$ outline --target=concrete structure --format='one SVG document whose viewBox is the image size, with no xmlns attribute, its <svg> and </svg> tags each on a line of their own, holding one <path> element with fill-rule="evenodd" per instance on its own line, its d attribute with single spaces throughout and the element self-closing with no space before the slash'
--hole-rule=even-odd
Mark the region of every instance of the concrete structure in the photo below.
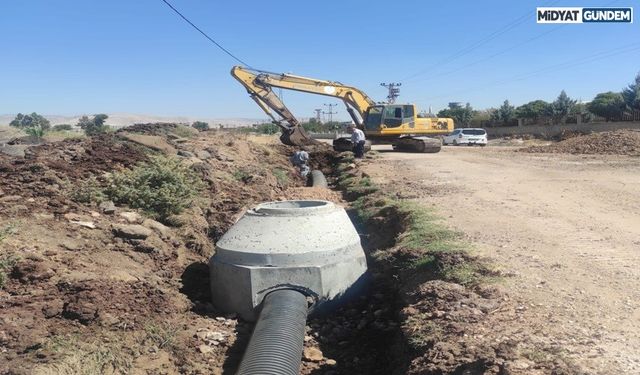
<svg viewBox="0 0 640 375">
<path fill-rule="evenodd" d="M 336 301 L 363 279 L 366 271 L 366 261 L 359 236 L 344 209 L 330 202 L 319 201 L 288 201 L 264 203 L 246 212 L 234 226 L 218 241 L 215 254 L 210 261 L 212 299 L 216 307 L 226 312 L 238 312 L 244 319 L 253 320 L 257 317 L 256 310 L 267 293 L 278 289 L 295 289 L 314 299 L 314 309 L 319 308 L 331 301 Z"/>
<path fill-rule="evenodd" d="M 594 132 L 612 131 L 622 129 L 640 129 L 640 122 L 634 122 L 623 122 L 586 123 L 576 124 L 565 124 L 543 125 L 529 125 L 519 126 L 497 127 L 489 127 L 485 128 L 490 138 L 494 138 L 506 136 L 512 136 L 524 134 L 530 134 L 543 137 L 552 137 L 560 135 L 565 131 Z"/>
</svg>

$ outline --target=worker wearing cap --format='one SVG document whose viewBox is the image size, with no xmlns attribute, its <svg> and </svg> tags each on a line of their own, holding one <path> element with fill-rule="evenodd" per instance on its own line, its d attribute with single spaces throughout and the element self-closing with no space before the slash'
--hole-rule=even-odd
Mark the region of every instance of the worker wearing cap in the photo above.
<svg viewBox="0 0 640 375">
<path fill-rule="evenodd" d="M 365 150 L 365 135 L 363 131 L 355 127 L 355 124 L 351 123 L 347 128 L 347 132 L 351 133 L 351 140 L 353 147 L 353 151 L 356 158 L 363 158 Z"/>
</svg>

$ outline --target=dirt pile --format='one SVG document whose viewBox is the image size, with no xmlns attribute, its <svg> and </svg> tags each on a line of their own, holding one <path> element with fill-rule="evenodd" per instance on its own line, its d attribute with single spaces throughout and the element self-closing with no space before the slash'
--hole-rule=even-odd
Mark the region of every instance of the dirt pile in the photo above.
<svg viewBox="0 0 640 375">
<path fill-rule="evenodd" d="M 143 124 L 116 133 L 39 145 L 27 148 L 24 158 L 0 155 L 0 311 L 0 374 L 108 373 L 220 373 L 224 367 L 233 371 L 251 331 L 251 325 L 217 312 L 210 302 L 207 261 L 212 254 L 215 242 L 245 209 L 259 202 L 305 196 L 308 192 L 297 190 L 305 184 L 287 159 L 292 149 L 278 145 L 260 144 L 243 135 L 213 131 L 198 133 L 188 128 L 171 124 Z M 199 196 L 182 212 L 158 222 L 141 211 L 95 199 L 111 174 L 137 166 L 161 154 L 177 159 L 202 180 L 203 188 Z M 163 148 L 155 147 L 157 139 L 162 139 Z M 123 134 L 135 134 L 143 137 L 124 137 Z M 75 194 L 80 186 L 83 195 Z"/>
<path fill-rule="evenodd" d="M 581 154 L 606 154 L 619 155 L 640 156 L 640 131 L 628 130 L 619 130 L 611 132 L 606 132 L 574 136 L 553 144 L 545 146 L 533 146 L 521 149 L 520 151 L 534 153 L 558 153 Z"/>
</svg>

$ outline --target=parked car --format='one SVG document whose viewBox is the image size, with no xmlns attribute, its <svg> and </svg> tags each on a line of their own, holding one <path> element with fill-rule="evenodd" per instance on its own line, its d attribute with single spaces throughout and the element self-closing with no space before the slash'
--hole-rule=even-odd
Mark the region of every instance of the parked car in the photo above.
<svg viewBox="0 0 640 375">
<path fill-rule="evenodd" d="M 474 145 L 486 146 L 487 142 L 487 134 L 485 130 L 481 128 L 459 128 L 461 129 L 456 129 L 448 135 L 443 137 L 443 145 L 458 145 L 465 144 L 469 146 Z"/>
</svg>

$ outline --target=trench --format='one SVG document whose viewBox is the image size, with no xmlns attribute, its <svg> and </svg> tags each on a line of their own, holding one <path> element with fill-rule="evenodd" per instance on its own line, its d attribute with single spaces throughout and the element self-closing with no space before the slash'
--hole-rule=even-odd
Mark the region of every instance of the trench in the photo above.
<svg viewBox="0 0 640 375">
<path fill-rule="evenodd" d="M 357 374 L 387 374 L 404 374 L 407 368 L 405 339 L 401 330 L 399 314 L 404 304 L 399 297 L 399 286 L 391 270 L 385 269 L 372 258 L 373 252 L 394 247 L 396 235 L 400 234 L 401 228 L 395 225 L 385 228 L 384 232 L 371 233 L 354 208 L 347 206 L 346 211 L 361 237 L 361 242 L 367 258 L 367 263 L 371 278 L 363 293 L 346 302 L 330 313 L 319 316 L 311 316 L 308 321 L 305 341 L 318 344 L 325 357 L 335 360 L 335 365 L 323 363 L 318 367 L 303 361 L 300 374 Z M 339 159 L 335 156 L 327 161 L 330 166 L 324 168 L 328 182 L 328 188 L 340 191 L 336 184 L 338 173 L 336 169 Z M 353 199 L 343 190 L 343 198 L 350 203 Z M 394 220 L 390 218 L 393 223 L 401 220 Z"/>
<path fill-rule="evenodd" d="M 346 206 L 347 213 L 361 237 L 361 242 L 367 258 L 370 280 L 363 293 L 345 302 L 329 313 L 313 314 L 307 319 L 304 338 L 304 348 L 315 347 L 320 349 L 324 357 L 322 361 L 310 361 L 303 358 L 300 368 L 300 374 L 328 375 L 347 374 L 404 374 L 408 366 L 405 353 L 407 347 L 400 326 L 399 312 L 403 307 L 403 303 L 399 297 L 399 286 L 392 271 L 384 268 L 372 259 L 371 254 L 376 251 L 387 249 L 395 245 L 394 240 L 401 230 L 400 226 L 387 227 L 384 232 L 370 233 L 353 208 Z M 200 261 L 189 266 L 182 275 L 183 288 L 180 290 L 195 304 L 192 311 L 202 316 L 216 316 L 216 312 L 211 310 L 207 301 L 211 301 L 208 264 Z M 239 370 L 255 327 L 254 323 L 239 320 L 235 332 L 236 340 L 227 350 L 222 370 L 222 374 L 234 374 Z M 338 176 L 336 168 L 339 158 L 321 153 L 311 167 L 322 171 L 327 179 L 319 184 L 339 192 L 336 183 Z M 354 199 L 342 191 L 346 202 Z"/>
</svg>

